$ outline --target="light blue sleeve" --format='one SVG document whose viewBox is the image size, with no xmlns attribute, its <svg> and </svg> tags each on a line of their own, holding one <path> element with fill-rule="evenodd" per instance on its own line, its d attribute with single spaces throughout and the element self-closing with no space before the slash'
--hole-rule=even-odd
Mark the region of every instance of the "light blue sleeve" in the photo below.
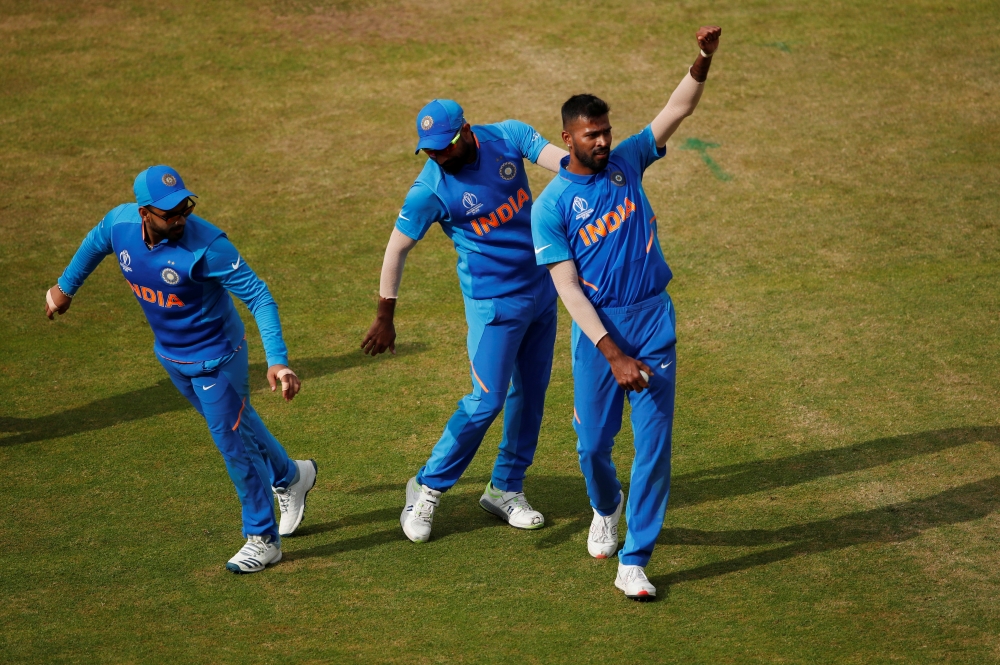
<svg viewBox="0 0 1000 665">
<path fill-rule="evenodd" d="M 543 137 L 531 126 L 523 122 L 510 119 L 496 124 L 506 139 L 518 147 L 523 157 L 535 164 L 541 152 L 549 142 Z"/>
<path fill-rule="evenodd" d="M 203 260 L 204 270 L 198 277 L 215 280 L 245 304 L 253 315 L 260 333 L 267 360 L 268 366 L 279 364 L 288 365 L 288 352 L 283 337 L 277 306 L 267 286 L 244 261 L 231 241 L 224 236 L 220 236 L 209 245 L 205 252 Z"/>
<path fill-rule="evenodd" d="M 574 258 L 566 233 L 566 221 L 558 211 L 558 199 L 554 197 L 545 197 L 543 191 L 543 196 L 533 204 L 531 214 L 531 225 L 536 261 L 537 265 L 545 265 L 559 262 Z"/>
<path fill-rule="evenodd" d="M 443 222 L 449 220 L 449 212 L 442 202 L 427 185 L 417 181 L 411 187 L 406 197 L 395 224 L 396 229 L 413 240 L 421 240 L 432 225 L 436 222 Z"/>
<path fill-rule="evenodd" d="M 86 236 L 71 261 L 58 280 L 59 287 L 68 295 L 74 295 L 87 278 L 106 256 L 113 253 L 111 229 L 117 208 L 108 213 Z"/>
<path fill-rule="evenodd" d="M 638 171 L 640 175 L 653 163 L 666 155 L 666 147 L 661 148 L 657 147 L 651 128 L 648 124 L 642 131 L 627 138 L 613 149 L 613 154 L 623 159 Z"/>
</svg>

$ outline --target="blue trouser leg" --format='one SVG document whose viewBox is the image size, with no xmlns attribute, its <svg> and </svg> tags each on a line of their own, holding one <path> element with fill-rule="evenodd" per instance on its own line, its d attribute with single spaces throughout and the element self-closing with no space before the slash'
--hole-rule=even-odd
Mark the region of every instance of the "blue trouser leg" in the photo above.
<svg viewBox="0 0 1000 665">
<path fill-rule="evenodd" d="M 179 364 L 160 359 L 174 384 L 206 420 L 214 442 L 222 455 L 241 502 L 244 535 L 269 535 L 278 540 L 271 487 L 274 482 L 286 481 L 289 471 L 294 477 L 294 465 L 260 420 L 249 404 L 247 353 L 245 344 L 226 363 L 212 367 L 214 363 Z M 282 475 L 277 477 L 274 470 L 279 470 Z M 273 443 L 263 441 L 270 438 Z"/>
<path fill-rule="evenodd" d="M 621 564 L 646 566 L 662 527 L 669 493 L 671 444 L 676 378 L 675 331 L 673 309 L 668 297 L 644 303 L 633 307 L 600 311 L 602 320 L 615 341 L 624 352 L 645 362 L 653 371 L 649 388 L 641 393 L 630 392 L 635 451 L 626 510 L 627 536 L 619 557 Z M 578 452 L 592 506 L 602 515 L 611 514 L 617 506 L 619 485 L 611 458 L 614 437 L 620 430 L 624 393 L 618 386 L 603 355 L 574 327 L 574 362 L 575 402 L 574 425 L 578 434 Z"/>
<path fill-rule="evenodd" d="M 527 328 L 516 356 L 511 381 L 504 408 L 504 430 L 492 476 L 493 487 L 506 492 L 521 492 L 527 468 L 531 465 L 537 445 L 543 415 L 545 396 L 551 374 L 553 351 L 557 327 L 557 308 L 554 299 L 548 307 L 543 307 L 541 312 Z"/>
<path fill-rule="evenodd" d="M 487 430 L 503 408 L 521 352 L 523 342 L 536 318 L 535 298 L 531 293 L 515 296 L 482 300 L 466 299 L 466 316 L 469 327 L 468 348 L 473 391 L 460 400 L 456 411 L 449 420 L 429 459 L 417 474 L 417 481 L 441 492 L 449 489 L 456 483 L 475 455 Z M 526 378 L 523 370 L 513 393 L 542 398 L 527 409 L 523 398 L 515 400 L 515 413 L 510 416 L 513 438 L 505 437 L 498 463 L 501 473 L 511 478 L 510 485 L 520 484 L 537 444 L 537 426 L 532 425 L 536 419 L 540 422 L 540 412 L 544 399 L 544 388 L 538 390 L 539 370 L 532 370 Z M 555 324 L 546 351 L 539 346 L 536 353 L 550 368 Z M 547 324 L 541 324 L 530 339 L 540 344 L 548 332 Z M 554 302 L 546 300 L 538 318 L 546 321 Z M 543 383 L 547 386 L 548 372 Z M 524 359 L 531 355 L 525 352 Z"/>
</svg>

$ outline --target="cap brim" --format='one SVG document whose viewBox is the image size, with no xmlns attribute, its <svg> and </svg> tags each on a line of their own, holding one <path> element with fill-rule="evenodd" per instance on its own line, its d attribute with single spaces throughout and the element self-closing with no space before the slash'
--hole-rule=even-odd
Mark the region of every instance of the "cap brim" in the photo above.
<svg viewBox="0 0 1000 665">
<path fill-rule="evenodd" d="M 157 201 L 153 201 L 150 205 L 165 211 L 171 210 L 182 202 L 185 198 L 192 197 L 197 198 L 197 195 L 185 188 L 171 193 Z"/>
<path fill-rule="evenodd" d="M 443 150 L 448 147 L 454 137 L 453 133 L 444 134 L 424 137 L 419 141 L 414 154 L 419 153 L 422 149 Z"/>
</svg>

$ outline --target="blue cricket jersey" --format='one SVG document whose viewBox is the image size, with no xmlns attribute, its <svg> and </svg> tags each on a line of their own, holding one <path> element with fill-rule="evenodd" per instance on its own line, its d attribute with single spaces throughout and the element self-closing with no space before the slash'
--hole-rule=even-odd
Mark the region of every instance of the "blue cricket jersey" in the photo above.
<svg viewBox="0 0 1000 665">
<path fill-rule="evenodd" d="M 395 225 L 400 232 L 415 240 L 421 240 L 435 221 L 454 243 L 458 255 L 457 270 L 463 295 L 475 299 L 501 297 L 525 291 L 547 277 L 547 271 L 535 262 L 530 226 L 532 197 L 524 167 L 524 158 L 535 162 L 547 142 L 529 125 L 515 120 L 473 127 L 478 147 L 478 158 L 455 175 L 447 173 L 430 158 L 408 193 Z"/>
<path fill-rule="evenodd" d="M 611 151 L 606 168 L 595 175 L 577 175 L 565 170 L 570 157 L 564 157 L 559 175 L 550 182 L 536 202 L 532 212 L 532 230 L 537 264 L 544 265 L 574 259 L 584 292 L 596 308 L 627 306 L 661 294 L 672 276 L 657 239 L 656 219 L 642 186 L 642 176 L 647 167 L 665 155 L 666 148 L 657 148 L 651 129 L 648 125 L 643 131 L 626 139 Z"/>
<path fill-rule="evenodd" d="M 87 277 L 107 255 L 114 254 L 125 279 L 141 306 L 154 333 L 155 351 L 169 361 L 191 363 L 217 359 L 234 352 L 245 338 L 245 329 L 228 293 L 240 298 L 252 312 L 260 330 L 268 364 L 287 364 L 287 349 L 283 340 L 276 305 L 266 285 L 247 265 L 223 231 L 197 216 L 188 216 L 183 236 L 177 241 L 165 239 L 150 249 L 145 244 L 137 203 L 115 207 L 88 234 L 58 282 L 65 293 L 75 294 Z"/>
</svg>

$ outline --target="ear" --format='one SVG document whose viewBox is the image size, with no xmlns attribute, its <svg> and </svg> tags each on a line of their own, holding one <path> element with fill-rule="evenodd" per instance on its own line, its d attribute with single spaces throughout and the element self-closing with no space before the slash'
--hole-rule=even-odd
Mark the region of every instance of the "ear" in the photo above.
<svg viewBox="0 0 1000 665">
<path fill-rule="evenodd" d="M 568 131 L 564 130 L 561 132 L 561 136 L 564 145 L 568 148 L 572 146 L 572 135 Z"/>
</svg>

